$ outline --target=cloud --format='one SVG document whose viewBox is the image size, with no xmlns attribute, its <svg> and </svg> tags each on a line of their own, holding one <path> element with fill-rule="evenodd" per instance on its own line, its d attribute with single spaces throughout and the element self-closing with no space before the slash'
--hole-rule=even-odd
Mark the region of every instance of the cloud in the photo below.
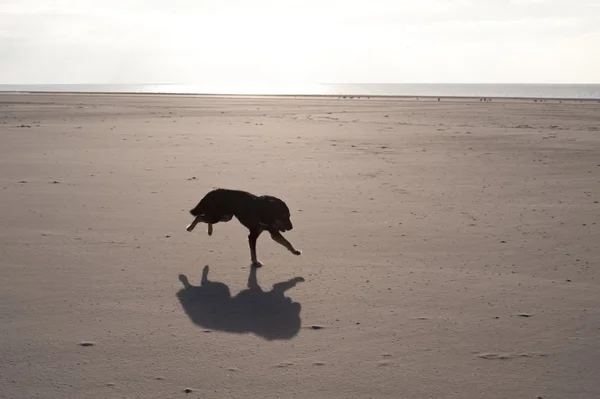
<svg viewBox="0 0 600 399">
<path fill-rule="evenodd" d="M 434 0 L 408 1 L 376 0 L 366 1 L 312 0 L 281 2 L 258 0 L 251 2 L 236 0 L 207 1 L 107 0 L 100 2 L 88 0 L 0 0 L 0 83 L 125 82 L 154 81 L 196 82 L 235 79 L 294 79 L 320 81 L 480 81 L 573 80 L 600 81 L 600 73 L 589 63 L 597 61 L 594 41 L 600 31 L 598 3 L 593 1 L 535 0 Z"/>
</svg>

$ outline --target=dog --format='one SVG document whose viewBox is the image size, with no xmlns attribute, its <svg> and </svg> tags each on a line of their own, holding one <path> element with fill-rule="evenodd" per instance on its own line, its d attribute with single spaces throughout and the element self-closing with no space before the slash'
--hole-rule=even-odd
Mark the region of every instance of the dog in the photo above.
<svg viewBox="0 0 600 399">
<path fill-rule="evenodd" d="M 193 231 L 198 223 L 203 222 L 208 224 L 208 235 L 211 236 L 213 232 L 213 225 L 220 222 L 228 222 L 235 216 L 241 224 L 250 230 L 248 238 L 251 257 L 252 267 L 261 267 L 262 263 L 257 259 L 256 242 L 261 233 L 266 230 L 270 233 L 272 239 L 295 255 L 299 255 L 303 252 L 297 249 L 280 233 L 292 230 L 293 226 L 291 221 L 289 208 L 284 201 L 276 197 L 268 195 L 257 196 L 246 191 L 217 188 L 206 194 L 194 208 L 188 212 L 195 218 L 185 229 L 189 232 Z"/>
</svg>

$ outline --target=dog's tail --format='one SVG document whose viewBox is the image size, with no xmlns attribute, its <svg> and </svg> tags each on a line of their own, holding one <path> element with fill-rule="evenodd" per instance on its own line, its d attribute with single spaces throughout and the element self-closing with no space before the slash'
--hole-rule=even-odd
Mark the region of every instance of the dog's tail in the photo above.
<svg viewBox="0 0 600 399">
<path fill-rule="evenodd" d="M 192 209 L 189 212 L 192 216 L 197 217 L 206 214 L 206 207 L 202 201 L 201 201 Z"/>
<path fill-rule="evenodd" d="M 217 190 L 213 190 L 205 195 L 195 207 L 188 212 L 193 216 L 196 217 L 210 213 L 209 211 L 211 203 L 212 203 L 218 198 L 215 198 L 215 194 Z"/>
</svg>

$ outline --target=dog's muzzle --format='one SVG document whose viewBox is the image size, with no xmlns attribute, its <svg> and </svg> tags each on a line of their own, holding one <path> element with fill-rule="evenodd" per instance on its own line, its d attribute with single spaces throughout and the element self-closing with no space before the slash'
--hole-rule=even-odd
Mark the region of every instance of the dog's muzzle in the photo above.
<svg viewBox="0 0 600 399">
<path fill-rule="evenodd" d="M 293 229 L 293 226 L 290 220 L 277 220 L 276 224 L 278 229 L 283 232 L 289 231 Z"/>
</svg>

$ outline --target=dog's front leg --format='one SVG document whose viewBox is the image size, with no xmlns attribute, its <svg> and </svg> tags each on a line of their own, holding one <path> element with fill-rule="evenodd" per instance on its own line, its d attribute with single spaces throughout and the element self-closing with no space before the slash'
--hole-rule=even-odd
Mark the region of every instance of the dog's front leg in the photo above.
<svg viewBox="0 0 600 399">
<path fill-rule="evenodd" d="M 302 251 L 295 249 L 293 246 L 279 231 L 275 230 L 270 230 L 271 238 L 276 242 L 283 246 L 291 252 L 296 255 L 301 255 Z"/>
<path fill-rule="evenodd" d="M 256 248 L 256 243 L 258 238 L 262 232 L 262 229 L 251 229 L 248 237 L 251 256 L 252 266 L 255 267 L 261 267 L 262 263 L 257 259 Z"/>
</svg>

